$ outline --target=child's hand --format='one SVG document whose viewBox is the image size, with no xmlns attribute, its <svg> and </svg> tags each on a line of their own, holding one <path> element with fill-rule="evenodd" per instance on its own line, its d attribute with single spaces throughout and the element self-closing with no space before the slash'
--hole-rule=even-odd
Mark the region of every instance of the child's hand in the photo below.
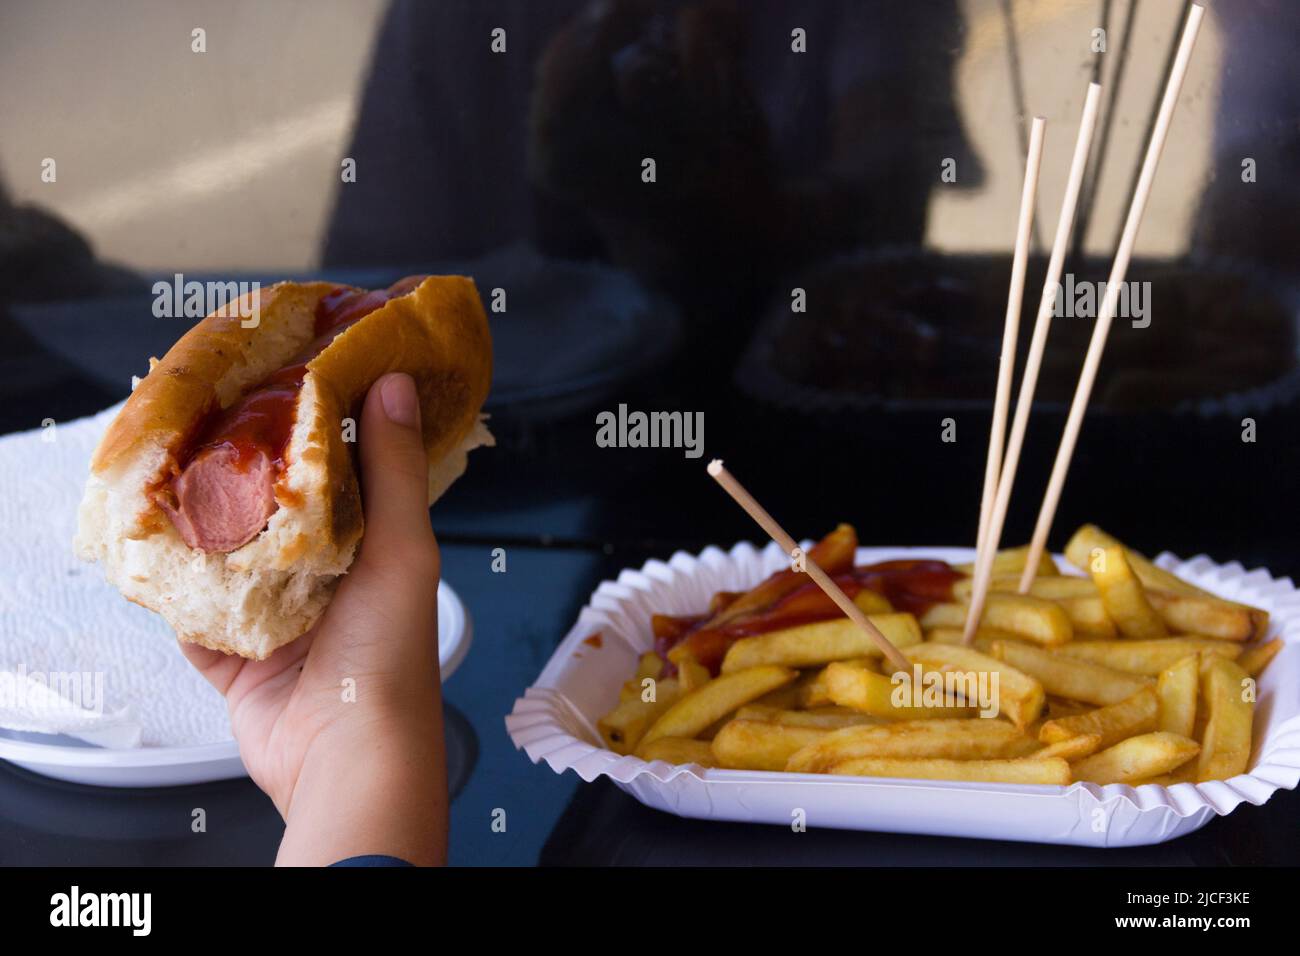
<svg viewBox="0 0 1300 956">
<path fill-rule="evenodd" d="M 320 621 L 310 632 L 258 663 L 182 642 L 184 654 L 227 699 L 233 731 L 250 776 L 270 796 L 288 824 L 277 862 L 284 864 L 327 864 L 353 855 L 386 854 L 421 864 L 445 860 L 447 803 L 437 642 L 436 595 L 440 569 L 439 551 L 427 517 L 427 461 L 420 437 L 418 403 L 413 383 L 405 374 L 382 377 L 368 393 L 359 427 L 365 530 L 360 552 Z"/>
</svg>

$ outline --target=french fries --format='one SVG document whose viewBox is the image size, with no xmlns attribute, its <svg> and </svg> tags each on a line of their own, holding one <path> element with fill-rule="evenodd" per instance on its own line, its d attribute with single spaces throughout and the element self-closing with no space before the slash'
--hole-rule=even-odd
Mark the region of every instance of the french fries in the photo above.
<svg viewBox="0 0 1300 956">
<path fill-rule="evenodd" d="M 1192 760 L 1185 763 L 1171 772 L 1165 774 L 1133 781 L 1130 785 L 1135 787 L 1147 784 L 1153 784 L 1166 787 L 1171 787 L 1181 783 L 1195 783 L 1196 761 Z"/>
<path fill-rule="evenodd" d="M 722 665 L 722 672 L 726 673 L 764 664 L 776 664 L 799 668 L 825 664 L 846 658 L 879 657 L 883 655 L 874 641 L 846 616 L 837 620 L 812 623 L 737 640 L 728 651 Z M 916 618 L 909 613 L 868 614 L 869 619 L 891 643 L 900 648 L 922 642 L 922 635 Z"/>
<path fill-rule="evenodd" d="M 1117 546 L 1124 548 L 1127 561 L 1145 587 L 1189 595 L 1214 596 L 1160 568 L 1139 553 L 1124 545 L 1118 540 L 1094 525 L 1088 524 L 1079 528 L 1067 544 L 1064 553 L 1067 560 L 1080 569 L 1087 569 L 1093 552 Z"/>
<path fill-rule="evenodd" d="M 1156 692 L 1159 699 L 1157 729 L 1190 737 L 1194 734 L 1198 694 L 1199 672 L 1199 657 L 1194 654 L 1176 661 L 1158 675 Z"/>
<path fill-rule="evenodd" d="M 1053 601 L 1064 611 L 1070 622 L 1075 637 L 1114 638 L 1117 632 L 1114 622 L 1107 614 L 1095 584 L 1089 578 L 1058 575 L 1034 579 L 1029 592 L 1031 596 Z M 1017 594 L 1019 586 L 1019 575 L 992 579 L 989 594 L 998 593 Z M 956 582 L 953 587 L 954 596 L 964 602 L 968 602 L 973 588 L 973 580 L 968 578 Z"/>
<path fill-rule="evenodd" d="M 1097 749 L 1105 749 L 1126 738 L 1155 730 L 1159 709 L 1159 699 L 1154 688 L 1144 687 L 1130 697 L 1118 703 L 1076 715 L 1049 720 L 1040 727 L 1039 738 L 1046 744 L 1057 744 L 1079 736 L 1098 736 Z"/>
<path fill-rule="evenodd" d="M 1251 751 L 1253 713 L 1252 680 L 1236 663 L 1215 657 L 1207 662 L 1202 677 L 1202 695 L 1208 715 L 1204 731 L 1203 745 L 1196 771 L 1196 782 L 1227 779 L 1246 771 Z"/>
<path fill-rule="evenodd" d="M 1203 638 L 1176 637 L 1155 640 L 1091 641 L 1077 641 L 1060 647 L 1057 652 L 1061 655 L 1102 665 L 1113 669 L 1146 676 L 1157 676 L 1170 666 L 1186 656 L 1204 653 L 1235 659 L 1242 653 L 1241 645 L 1231 642 Z"/>
<path fill-rule="evenodd" d="M 1172 593 L 1150 588 L 1146 594 L 1152 608 L 1173 631 L 1200 635 L 1224 640 L 1242 642 L 1254 640 L 1264 634 L 1259 629 L 1261 623 L 1267 630 L 1267 616 L 1265 612 L 1224 602 L 1216 598 Z"/>
<path fill-rule="evenodd" d="M 652 616 L 657 651 L 641 654 L 612 711 L 597 723 L 606 746 L 619 753 L 713 769 L 1059 785 L 1075 782 L 1165 785 L 1227 778 L 1247 770 L 1252 747 L 1254 682 L 1283 647 L 1281 639 L 1266 640 L 1268 613 L 1194 588 L 1092 525 L 1077 531 L 1066 554 L 1088 577 L 1064 574 L 1047 558 L 1027 595 L 1017 593 L 1026 548 L 999 553 L 984 616 L 969 647 L 961 642 L 972 582 L 936 561 L 905 559 L 854 569 L 857 532 L 843 524 L 809 552 L 915 667 L 898 675 L 875 646 L 805 575 L 782 569 L 749 591 L 714 594 L 704 614 Z"/>
<path fill-rule="evenodd" d="M 1089 712 L 1093 708 L 1089 705 L 1063 698 L 1048 696 L 1046 711 L 1048 720 L 1053 720 Z"/>
<path fill-rule="evenodd" d="M 650 727 L 641 739 L 638 750 L 657 739 L 664 737 L 694 738 L 715 722 L 743 705 L 796 678 L 797 672 L 787 668 L 771 665 L 740 671 L 719 677 L 677 699 Z"/>
<path fill-rule="evenodd" d="M 1233 638 L 1224 633 L 1210 633 L 1197 626 L 1187 626 L 1183 623 L 1171 622 L 1170 626 L 1176 631 L 1237 640 L 1260 640 L 1267 633 L 1269 617 L 1266 611 L 1220 598 L 1179 578 L 1171 572 L 1164 570 L 1094 525 L 1083 525 L 1071 538 L 1065 549 L 1065 556 L 1073 564 L 1082 569 L 1087 569 L 1093 550 L 1117 546 L 1123 548 L 1128 563 L 1148 593 L 1167 592 L 1178 595 L 1207 599 L 1214 605 L 1243 611 L 1251 626 L 1250 638 Z M 1190 607 L 1206 607 L 1200 603 L 1193 603 Z M 1161 602 L 1157 597 L 1152 606 Z"/>
<path fill-rule="evenodd" d="M 1151 683 L 1151 679 L 1115 670 L 1087 661 L 1075 659 L 1024 643 L 1009 641 L 994 642 L 991 653 L 994 657 L 1037 679 L 1048 694 L 1102 706 L 1117 703 Z"/>
<path fill-rule="evenodd" d="M 1259 676 L 1282 648 L 1284 643 L 1281 638 L 1275 638 L 1270 641 L 1254 645 L 1244 652 L 1237 660 L 1238 665 L 1252 677 Z"/>
<path fill-rule="evenodd" d="M 718 765 L 724 768 L 779 771 L 784 770 L 790 757 L 796 752 L 830 734 L 831 730 L 815 727 L 797 726 L 736 718 L 728 722 L 712 740 L 712 753 Z"/>
<path fill-rule="evenodd" d="M 710 743 L 706 741 L 673 737 L 662 737 L 647 744 L 639 751 L 639 756 L 648 761 L 660 760 L 672 764 L 697 764 L 703 767 L 714 767 L 719 765 L 715 757 Z"/>
<path fill-rule="evenodd" d="M 1114 545 L 1093 553 L 1088 568 L 1097 587 L 1106 613 L 1115 623 L 1121 634 L 1126 638 L 1147 639 L 1163 637 L 1167 632 L 1164 622 L 1150 605 L 1140 581 L 1129 565 L 1122 546 Z"/>
<path fill-rule="evenodd" d="M 977 716 L 976 708 L 963 705 L 960 701 L 942 694 L 934 694 L 934 702 L 918 705 L 898 703 L 898 699 L 907 688 L 882 675 L 863 668 L 836 662 L 827 666 L 822 676 L 829 701 L 873 716 L 898 720 L 917 720 Z"/>
<path fill-rule="evenodd" d="M 1114 640 L 1118 635 L 1116 624 L 1099 595 L 1089 596 L 1068 596 L 1055 599 L 1070 621 L 1076 638 Z M 1077 580 L 1072 578 L 1046 579 L 1049 580 Z"/>
<path fill-rule="evenodd" d="M 791 772 L 820 773 L 843 761 L 868 757 L 915 757 L 959 759 L 983 759 L 1004 757 L 1024 735 L 1009 723 L 999 720 L 936 719 L 891 723 L 843 729 L 829 733 L 790 756 L 786 769 Z"/>
<path fill-rule="evenodd" d="M 993 576 L 1007 576 L 1014 575 L 1019 578 L 1020 573 L 1024 571 L 1030 545 L 1026 545 L 997 551 L 993 563 Z M 1060 574 L 1052 557 L 1044 551 L 1040 558 L 1039 565 L 1036 575 L 1041 578 Z M 956 564 L 955 569 L 969 575 L 974 575 L 974 563 Z"/>
<path fill-rule="evenodd" d="M 623 754 L 632 753 L 646 732 L 676 701 L 682 694 L 680 683 L 674 678 L 658 680 L 647 678 L 648 683 L 633 696 L 622 701 L 617 707 L 598 722 L 598 729 L 606 745 L 613 751 Z"/>
<path fill-rule="evenodd" d="M 981 626 L 977 628 L 972 646 L 985 653 L 995 640 L 1019 640 L 1019 636 L 1011 632 L 990 627 Z M 934 627 L 924 631 L 925 642 L 958 645 L 963 644 L 963 629 L 959 627 Z"/>
<path fill-rule="evenodd" d="M 1016 784 L 1068 784 L 1072 781 L 1070 764 L 1060 758 L 1030 758 L 1003 760 L 967 760 L 888 758 L 863 758 L 846 761 L 831 767 L 828 772 L 837 775 L 1009 783 Z"/>
<path fill-rule="evenodd" d="M 1068 642 L 1073 636 L 1073 628 L 1069 618 L 1060 605 L 1050 600 L 1029 595 L 989 593 L 979 626 L 995 628 L 1013 633 L 1020 639 L 1051 646 Z M 967 604 L 943 603 L 934 605 L 920 619 L 921 628 L 948 627 L 963 627 L 967 613 Z"/>
<path fill-rule="evenodd" d="M 620 703 L 626 702 L 641 695 L 644 688 L 644 680 L 649 679 L 656 679 L 662 671 L 662 661 L 654 651 L 643 653 L 638 661 L 637 671 L 632 679 L 624 683 L 620 689 Z"/>
<path fill-rule="evenodd" d="M 989 687 L 997 697 L 995 704 L 1001 714 L 1007 717 L 1019 728 L 1023 728 L 1038 717 L 1045 701 L 1044 688 L 1039 681 L 1008 664 L 970 648 L 951 645 L 931 645 L 923 644 L 903 651 L 904 656 L 915 664 L 921 664 L 923 671 L 937 671 L 953 677 L 952 683 L 959 686 L 956 678 L 965 676 L 966 680 L 960 683 L 969 689 L 958 692 L 966 701 L 977 700 L 978 681 L 971 679 L 982 673 L 997 676 L 996 688 Z"/>
<path fill-rule="evenodd" d="M 1074 765 L 1073 770 L 1078 779 L 1104 785 L 1112 783 L 1129 784 L 1169 772 L 1197 756 L 1200 746 L 1192 739 L 1160 730 L 1126 739 L 1090 757 L 1085 758 Z"/>
<path fill-rule="evenodd" d="M 689 655 L 684 655 L 677 663 L 679 681 L 683 692 L 690 692 L 702 686 L 710 680 L 711 676 L 709 670 Z"/>
<path fill-rule="evenodd" d="M 831 706 L 805 710 L 784 709 L 754 704 L 739 708 L 735 715 L 736 720 L 760 721 L 794 727 L 806 727 L 832 730 L 847 727 L 882 723 L 881 719 L 836 706 Z"/>
<path fill-rule="evenodd" d="M 1096 585 L 1087 577 L 1064 576 L 1058 573 L 1054 576 L 1039 576 L 1032 582 L 1029 593 L 1034 596 L 1054 600 L 1085 597 L 1100 597 Z M 991 578 L 990 592 L 1019 593 L 1020 573 Z M 973 578 L 966 578 L 953 583 L 953 596 L 964 602 L 968 602 L 973 591 Z"/>
<path fill-rule="evenodd" d="M 1076 735 L 1048 745 L 1032 753 L 1034 758 L 1041 759 L 1054 757 L 1064 759 L 1070 762 L 1079 760 L 1094 753 L 1103 746 L 1103 736 L 1098 733 L 1086 733 Z"/>
</svg>

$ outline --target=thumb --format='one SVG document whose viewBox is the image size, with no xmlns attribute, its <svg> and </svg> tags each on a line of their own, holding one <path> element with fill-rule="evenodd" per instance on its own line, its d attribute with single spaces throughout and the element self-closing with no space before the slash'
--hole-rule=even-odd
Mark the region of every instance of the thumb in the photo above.
<svg viewBox="0 0 1300 956">
<path fill-rule="evenodd" d="M 393 549 L 405 551 L 404 545 L 426 545 L 432 543 L 427 500 L 428 462 L 421 431 L 419 400 L 413 380 L 406 373 L 391 373 L 378 379 L 369 391 L 363 409 L 360 433 L 360 451 L 365 524 L 362 552 Z"/>
</svg>

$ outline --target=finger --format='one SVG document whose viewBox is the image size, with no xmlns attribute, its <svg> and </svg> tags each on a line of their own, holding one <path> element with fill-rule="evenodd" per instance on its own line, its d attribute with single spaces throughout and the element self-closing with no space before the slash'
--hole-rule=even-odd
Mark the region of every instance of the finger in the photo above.
<svg viewBox="0 0 1300 956">
<path fill-rule="evenodd" d="M 311 630 L 298 639 L 278 648 L 264 660 L 252 660 L 218 651 L 193 643 L 178 641 L 182 654 L 218 692 L 232 700 L 232 690 L 244 695 L 285 671 L 300 669 L 302 660 L 310 650 L 314 635 Z"/>
<path fill-rule="evenodd" d="M 244 665 L 244 659 L 234 655 L 230 655 L 190 642 L 178 640 L 178 644 L 182 653 L 186 658 L 215 689 L 224 696 Z"/>
<path fill-rule="evenodd" d="M 382 550 L 415 541 L 422 543 L 432 537 L 428 516 L 428 462 L 421 432 L 419 402 L 415 386 L 409 375 L 394 373 L 382 377 L 371 387 L 364 406 L 360 432 L 360 450 L 365 523 L 362 559 L 367 551 Z"/>
</svg>

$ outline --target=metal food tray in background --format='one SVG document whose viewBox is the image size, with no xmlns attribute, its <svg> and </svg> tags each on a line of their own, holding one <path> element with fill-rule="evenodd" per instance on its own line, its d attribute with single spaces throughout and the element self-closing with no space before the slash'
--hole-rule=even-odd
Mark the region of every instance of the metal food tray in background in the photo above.
<svg viewBox="0 0 1300 956">
<path fill-rule="evenodd" d="M 894 247 L 844 255 L 812 267 L 782 281 L 736 367 L 735 382 L 752 399 L 795 413 L 991 411 L 1010 264 L 1009 256 L 948 255 Z M 1234 415 L 1296 404 L 1300 394 L 1300 283 L 1235 260 L 1209 258 L 1174 261 L 1135 260 L 1129 272 L 1131 282 L 1151 281 L 1151 327 L 1138 329 L 1116 319 L 1087 415 Z M 1064 414 L 1095 321 L 1067 314 L 1053 319 L 1034 407 L 1035 413 Z M 1031 260 L 1019 341 L 1017 369 L 1024 366 L 1044 262 Z M 1078 281 L 1104 281 L 1107 263 L 1092 259 L 1076 270 Z M 792 312 L 790 288 L 805 288 L 806 312 Z"/>
</svg>

